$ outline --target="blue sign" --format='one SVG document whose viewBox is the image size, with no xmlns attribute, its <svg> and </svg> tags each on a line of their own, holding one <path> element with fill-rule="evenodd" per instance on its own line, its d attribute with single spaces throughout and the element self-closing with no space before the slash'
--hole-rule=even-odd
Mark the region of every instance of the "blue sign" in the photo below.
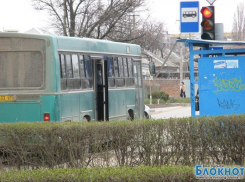
<svg viewBox="0 0 245 182">
<path fill-rule="evenodd" d="M 181 33 L 190 33 L 199 32 L 199 2 L 197 1 L 192 1 L 188 2 L 180 2 L 180 27 Z"/>
<path fill-rule="evenodd" d="M 244 98 L 245 90 L 245 78 L 244 74 L 245 64 L 245 56 L 231 56 L 227 57 L 217 57 L 199 58 L 198 64 L 199 70 L 199 102 L 200 116 L 214 116 L 221 115 L 244 114 L 245 112 L 245 96 Z"/>
</svg>

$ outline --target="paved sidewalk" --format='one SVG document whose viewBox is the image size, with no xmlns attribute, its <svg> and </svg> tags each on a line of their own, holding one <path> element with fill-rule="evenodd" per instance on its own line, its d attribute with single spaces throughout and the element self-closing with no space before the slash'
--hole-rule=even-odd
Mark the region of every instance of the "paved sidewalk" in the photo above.
<svg viewBox="0 0 245 182">
<path fill-rule="evenodd" d="M 162 119 L 173 118 L 178 118 L 187 117 L 191 117 L 191 109 L 190 104 L 188 105 L 181 105 L 165 107 L 155 108 L 150 107 L 151 115 L 153 119 L 159 119 L 164 118 Z"/>
<path fill-rule="evenodd" d="M 191 106 L 191 104 L 189 103 L 166 103 L 162 104 L 155 104 L 149 105 L 147 103 L 147 107 L 148 106 L 152 109 L 153 108 L 159 108 L 168 107 L 183 106 Z"/>
</svg>

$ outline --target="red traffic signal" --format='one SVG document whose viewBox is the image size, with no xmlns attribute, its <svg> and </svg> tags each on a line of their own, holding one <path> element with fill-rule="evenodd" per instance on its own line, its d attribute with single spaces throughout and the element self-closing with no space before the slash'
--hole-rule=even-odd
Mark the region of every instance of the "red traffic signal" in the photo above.
<svg viewBox="0 0 245 182">
<path fill-rule="evenodd" d="M 202 17 L 202 23 L 201 21 L 202 31 L 201 38 L 207 40 L 215 40 L 215 23 L 214 10 L 214 6 L 209 6 L 207 7 L 202 7 L 201 11 Z"/>
<path fill-rule="evenodd" d="M 211 18 L 213 16 L 213 12 L 212 9 L 211 9 L 207 7 L 203 7 L 201 10 L 202 15 L 206 18 Z"/>
</svg>

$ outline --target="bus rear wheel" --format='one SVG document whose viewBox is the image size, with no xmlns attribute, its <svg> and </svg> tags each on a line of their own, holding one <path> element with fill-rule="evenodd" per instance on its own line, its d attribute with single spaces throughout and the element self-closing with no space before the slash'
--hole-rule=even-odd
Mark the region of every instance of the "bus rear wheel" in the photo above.
<svg viewBox="0 0 245 182">
<path fill-rule="evenodd" d="M 91 117 L 89 115 L 85 115 L 83 118 L 83 121 L 86 122 L 90 122 L 91 121 Z"/>
<path fill-rule="evenodd" d="M 132 120 L 130 121 L 134 120 L 134 113 L 132 109 L 128 110 L 128 120 Z"/>
</svg>

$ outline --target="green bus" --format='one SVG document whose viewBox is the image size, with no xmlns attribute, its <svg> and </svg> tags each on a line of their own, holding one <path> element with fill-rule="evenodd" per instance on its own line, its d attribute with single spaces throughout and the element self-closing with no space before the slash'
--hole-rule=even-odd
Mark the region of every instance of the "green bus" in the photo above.
<svg viewBox="0 0 245 182">
<path fill-rule="evenodd" d="M 26 122 L 49 121 L 90 121 L 113 120 L 122 120 L 140 118 L 144 118 L 143 85 L 141 63 L 141 49 L 138 45 L 86 38 L 77 38 L 57 36 L 15 33 L 0 33 L 0 122 Z"/>
</svg>

